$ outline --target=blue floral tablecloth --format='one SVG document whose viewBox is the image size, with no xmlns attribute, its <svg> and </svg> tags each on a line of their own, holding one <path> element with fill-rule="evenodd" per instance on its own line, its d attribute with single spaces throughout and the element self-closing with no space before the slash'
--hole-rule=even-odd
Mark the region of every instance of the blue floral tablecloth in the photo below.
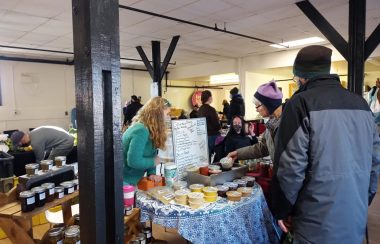
<svg viewBox="0 0 380 244">
<path fill-rule="evenodd" d="M 166 205 L 150 197 L 143 192 L 137 192 L 136 197 L 136 205 L 141 209 L 141 222 L 150 221 L 168 228 L 176 228 L 181 236 L 194 244 L 203 243 L 207 244 L 216 243 L 220 244 L 235 243 L 253 243 L 257 244 L 266 243 L 278 243 L 273 218 L 269 210 L 262 191 L 259 185 L 255 184 L 253 188 L 253 193 L 250 197 L 244 198 L 239 202 L 234 203 L 221 198 L 216 202 L 199 209 L 194 210 L 188 207 L 174 204 Z"/>
</svg>

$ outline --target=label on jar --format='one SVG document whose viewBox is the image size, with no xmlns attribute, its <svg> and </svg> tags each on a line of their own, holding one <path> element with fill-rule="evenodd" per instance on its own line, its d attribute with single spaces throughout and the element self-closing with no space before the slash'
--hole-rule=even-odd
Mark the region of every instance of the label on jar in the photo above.
<svg viewBox="0 0 380 244">
<path fill-rule="evenodd" d="M 35 197 L 31 197 L 26 199 L 27 200 L 26 203 L 28 205 L 34 204 L 35 202 Z"/>
<path fill-rule="evenodd" d="M 146 244 L 146 240 L 144 239 L 145 240 L 140 240 L 140 243 L 142 244 Z"/>
<path fill-rule="evenodd" d="M 76 244 L 80 244 L 80 241 L 77 241 Z"/>
<path fill-rule="evenodd" d="M 60 192 L 58 196 L 58 198 L 63 198 L 64 194 L 63 192 Z"/>
<path fill-rule="evenodd" d="M 53 195 L 55 191 L 54 188 L 50 188 L 52 189 L 49 189 L 49 195 Z"/>
<path fill-rule="evenodd" d="M 146 235 L 146 237 L 147 239 L 152 237 L 151 232 L 147 232 Z"/>
<path fill-rule="evenodd" d="M 56 244 L 63 244 L 63 240 L 59 240 Z"/>
<path fill-rule="evenodd" d="M 134 198 L 134 192 L 124 192 L 124 199 L 127 199 Z"/>
<path fill-rule="evenodd" d="M 45 192 L 41 193 L 40 192 L 39 198 L 40 196 L 40 200 L 42 200 L 46 198 L 46 196 Z"/>
<path fill-rule="evenodd" d="M 68 187 L 68 194 L 70 194 L 74 192 L 74 187 L 70 187 L 69 189 Z"/>
</svg>

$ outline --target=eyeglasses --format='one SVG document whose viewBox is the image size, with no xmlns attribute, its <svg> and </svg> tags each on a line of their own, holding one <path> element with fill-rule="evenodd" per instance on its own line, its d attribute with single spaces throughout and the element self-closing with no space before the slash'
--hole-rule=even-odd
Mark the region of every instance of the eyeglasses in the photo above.
<svg viewBox="0 0 380 244">
<path fill-rule="evenodd" d="M 255 106 L 256 109 L 260 108 L 262 105 L 262 104 Z"/>
<path fill-rule="evenodd" d="M 299 82 L 300 78 L 298 76 L 294 76 L 293 79 L 294 82 L 297 83 Z"/>
</svg>

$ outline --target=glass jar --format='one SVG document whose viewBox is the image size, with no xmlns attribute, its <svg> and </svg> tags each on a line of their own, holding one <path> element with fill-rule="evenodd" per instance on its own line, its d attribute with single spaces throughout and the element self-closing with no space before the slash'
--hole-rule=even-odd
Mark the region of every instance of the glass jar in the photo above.
<svg viewBox="0 0 380 244">
<path fill-rule="evenodd" d="M 55 188 L 54 190 L 55 184 L 53 183 L 45 183 L 40 186 L 44 188 L 45 188 L 46 200 L 48 202 L 50 202 L 54 200 L 55 196 Z"/>
<path fill-rule="evenodd" d="M 35 194 L 35 203 L 36 207 L 41 207 L 45 205 L 46 199 L 45 188 L 41 187 L 35 187 L 31 189 Z"/>
<path fill-rule="evenodd" d="M 80 243 L 80 229 L 78 225 L 71 225 L 73 226 L 69 226 L 65 231 L 65 235 L 64 244 L 76 244 Z"/>
<path fill-rule="evenodd" d="M 80 215 L 78 214 L 76 214 L 73 216 L 74 220 L 74 225 L 78 225 L 79 227 L 80 223 Z"/>
<path fill-rule="evenodd" d="M 137 238 L 140 242 L 140 244 L 146 244 L 146 238 L 144 233 L 139 233 L 137 236 Z"/>
<path fill-rule="evenodd" d="M 74 191 L 77 191 L 79 188 L 79 180 L 77 179 L 75 179 L 71 181 L 74 185 Z"/>
<path fill-rule="evenodd" d="M 148 228 L 144 228 L 143 232 L 145 236 L 146 240 L 147 243 L 151 243 L 152 241 L 152 233 L 151 228 L 147 227 Z"/>
<path fill-rule="evenodd" d="M 31 211 L 35 209 L 35 193 L 32 191 L 24 191 L 19 193 L 19 198 L 21 202 L 21 211 L 23 212 L 27 212 Z"/>
<path fill-rule="evenodd" d="M 65 195 L 72 194 L 74 191 L 74 183 L 70 181 L 66 181 L 64 182 L 63 182 L 59 185 L 62 186 L 64 189 L 64 193 Z"/>
<path fill-rule="evenodd" d="M 66 166 L 66 156 L 59 156 L 55 157 L 55 166 L 59 168 L 64 166 L 65 164 Z"/>
<path fill-rule="evenodd" d="M 60 227 L 55 227 L 57 228 L 53 228 L 49 230 L 48 231 L 48 244 L 62 244 L 63 242 L 63 231 L 64 229 Z"/>
<path fill-rule="evenodd" d="M 36 175 L 38 171 L 39 165 L 37 164 L 26 164 L 25 167 L 26 172 L 27 176 L 31 177 L 32 176 Z"/>
<path fill-rule="evenodd" d="M 55 187 L 55 197 L 56 199 L 60 199 L 64 197 L 64 188 L 62 187 Z"/>
<path fill-rule="evenodd" d="M 40 163 L 42 171 L 45 172 L 47 172 L 52 169 L 53 165 L 53 161 L 51 160 L 42 160 Z"/>
</svg>

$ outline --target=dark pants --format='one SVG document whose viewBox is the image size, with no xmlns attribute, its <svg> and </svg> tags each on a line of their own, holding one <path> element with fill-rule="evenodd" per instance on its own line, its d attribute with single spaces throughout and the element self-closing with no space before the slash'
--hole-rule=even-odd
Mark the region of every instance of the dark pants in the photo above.
<svg viewBox="0 0 380 244">
<path fill-rule="evenodd" d="M 218 135 L 211 135 L 213 136 L 208 136 L 208 143 L 209 155 L 209 159 L 211 159 L 212 152 L 213 154 L 214 152 L 216 137 L 217 139 Z M 211 161 L 210 162 L 211 164 Z"/>
</svg>

